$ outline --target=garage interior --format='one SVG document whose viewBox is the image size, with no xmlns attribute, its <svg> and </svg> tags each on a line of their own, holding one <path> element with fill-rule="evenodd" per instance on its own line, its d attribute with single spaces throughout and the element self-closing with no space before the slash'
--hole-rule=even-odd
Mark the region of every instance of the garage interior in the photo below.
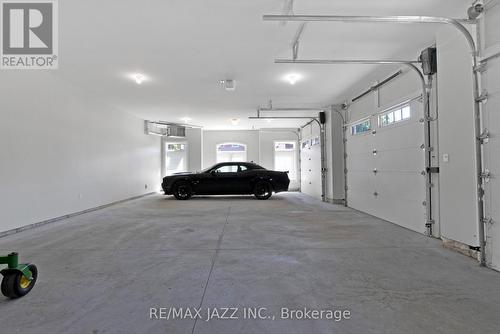
<svg viewBox="0 0 500 334">
<path fill-rule="evenodd" d="M 499 333 L 500 323 L 500 184 L 495 177 L 499 169 L 500 95 L 500 0 L 349 1 L 327 0 L 187 1 L 72 1 L 57 2 L 58 68 L 50 70 L 0 69 L 0 185 L 0 257 L 18 251 L 21 262 L 35 263 L 39 271 L 33 291 L 21 298 L 0 298 L 1 333 L 267 333 Z M 251 196 L 196 196 L 184 202 L 162 193 L 162 178 L 180 172 L 200 172 L 220 162 L 253 162 L 267 169 L 289 172 L 289 190 L 262 202 Z M 160 309 L 238 309 L 238 318 L 163 318 Z M 283 318 L 282 310 L 341 310 L 343 319 Z M 264 318 L 243 318 L 244 308 L 266 309 Z"/>
</svg>

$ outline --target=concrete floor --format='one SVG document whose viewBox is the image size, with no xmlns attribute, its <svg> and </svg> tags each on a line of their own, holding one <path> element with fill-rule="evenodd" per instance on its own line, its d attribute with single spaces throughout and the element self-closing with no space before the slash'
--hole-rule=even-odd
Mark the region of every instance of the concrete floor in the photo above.
<svg viewBox="0 0 500 334">
<path fill-rule="evenodd" d="M 178 201 L 158 195 L 128 202 L 0 239 L 0 253 L 18 250 L 24 259 L 36 263 L 39 268 L 39 282 L 27 297 L 17 300 L 0 299 L 0 333 L 319 333 L 500 333 L 500 273 L 479 266 L 474 260 L 443 248 L 440 242 L 358 212 L 338 206 L 325 204 L 298 193 L 279 194 L 268 201 L 258 201 L 250 197 L 195 198 L 189 201 Z M 242 311 L 238 312 L 240 320 L 149 320 L 150 307 L 201 307 L 204 311 L 207 307 L 267 307 L 277 320 L 242 320 Z M 330 320 L 279 320 L 281 307 L 292 309 L 349 309 L 352 319 L 337 322 Z"/>
</svg>

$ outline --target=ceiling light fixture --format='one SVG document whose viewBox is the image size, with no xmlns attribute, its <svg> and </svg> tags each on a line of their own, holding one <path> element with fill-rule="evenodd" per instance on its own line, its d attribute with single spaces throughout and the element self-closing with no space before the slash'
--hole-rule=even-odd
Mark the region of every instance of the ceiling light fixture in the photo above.
<svg viewBox="0 0 500 334">
<path fill-rule="evenodd" d="M 284 76 L 284 80 L 291 84 L 291 85 L 295 85 L 302 77 L 300 74 L 296 73 L 290 73 Z"/>
<path fill-rule="evenodd" d="M 146 78 L 143 74 L 139 73 L 134 73 L 136 74 L 132 74 L 134 75 L 132 76 L 136 83 L 140 85 L 141 84 L 146 80 Z"/>
<path fill-rule="evenodd" d="M 184 117 L 180 119 L 185 123 L 187 123 L 192 120 L 192 119 L 188 117 Z"/>
<path fill-rule="evenodd" d="M 233 118 L 232 120 L 231 118 L 231 124 L 234 126 L 238 125 L 240 121 L 241 120 L 237 118 Z"/>
</svg>

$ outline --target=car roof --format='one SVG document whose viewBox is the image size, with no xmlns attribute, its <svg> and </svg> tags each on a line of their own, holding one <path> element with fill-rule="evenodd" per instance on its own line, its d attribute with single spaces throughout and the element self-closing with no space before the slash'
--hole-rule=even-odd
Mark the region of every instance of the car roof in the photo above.
<svg viewBox="0 0 500 334">
<path fill-rule="evenodd" d="M 250 162 L 220 162 L 222 163 L 215 164 L 212 168 L 212 169 L 220 166 L 229 165 L 240 165 L 248 167 L 250 169 L 264 169 L 264 168 L 254 163 Z"/>
</svg>

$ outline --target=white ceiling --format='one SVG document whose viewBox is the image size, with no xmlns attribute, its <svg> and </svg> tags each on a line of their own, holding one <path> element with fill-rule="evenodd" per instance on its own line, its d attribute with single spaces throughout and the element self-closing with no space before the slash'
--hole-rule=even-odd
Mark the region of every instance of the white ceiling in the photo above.
<svg viewBox="0 0 500 334">
<path fill-rule="evenodd" d="M 262 22 L 262 14 L 282 14 L 284 0 L 147 0 L 65 0 L 60 2 L 60 68 L 55 75 L 59 75 L 105 100 L 114 107 L 133 113 L 144 119 L 180 122 L 183 117 L 191 117 L 190 123 L 201 125 L 209 129 L 230 129 L 296 126 L 302 122 L 248 120 L 248 116 L 253 116 L 258 105 L 266 105 L 270 98 L 276 107 L 291 106 L 324 106 L 342 99 L 355 88 L 369 85 L 362 79 L 380 68 L 369 65 L 327 66 L 273 64 L 274 57 L 291 57 L 290 45 L 299 23 L 289 23 L 283 26 L 276 22 Z M 416 58 L 420 50 L 433 42 L 436 26 L 377 24 L 317 23 L 307 25 L 301 44 L 300 58 Z M 425 15 L 463 17 L 471 0 L 295 0 L 294 14 L 369 15 Z M 304 79 L 292 87 L 281 78 L 290 71 L 303 74 Z M 237 80 L 237 90 L 227 93 L 216 81 L 226 78 Z M 151 79 L 139 86 L 126 76 L 135 72 L 142 72 Z M 241 118 L 239 126 L 231 126 L 231 118 Z M 385 67 L 383 71 L 394 71 Z"/>
</svg>

